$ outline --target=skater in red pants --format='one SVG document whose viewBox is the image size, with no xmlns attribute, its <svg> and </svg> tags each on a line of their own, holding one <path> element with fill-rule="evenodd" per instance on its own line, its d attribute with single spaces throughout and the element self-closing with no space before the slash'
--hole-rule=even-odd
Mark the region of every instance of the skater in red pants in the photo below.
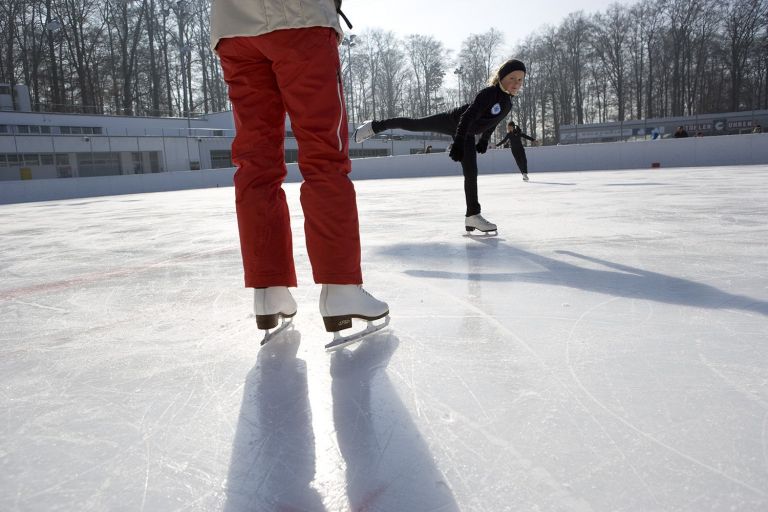
<svg viewBox="0 0 768 512">
<path fill-rule="evenodd" d="M 254 308 L 258 328 L 266 330 L 265 342 L 281 317 L 284 323 L 296 314 L 296 304 L 288 288 L 298 286 L 293 258 L 290 217 L 282 185 L 287 173 L 284 158 L 285 117 L 288 113 L 299 148 L 298 167 L 304 179 L 300 193 L 307 249 L 315 282 L 321 284 L 320 309 L 327 331 L 337 333 L 350 327 L 352 317 L 370 321 L 388 317 L 388 305 L 372 297 L 362 288 L 361 255 L 355 188 L 348 175 L 351 169 L 348 153 L 348 128 L 342 85 L 338 46 L 342 33 L 338 18 L 340 2 L 331 0 L 213 0 L 211 11 L 212 43 L 220 58 L 233 109 L 236 133 L 232 146 L 232 158 L 237 168 L 234 179 L 237 217 L 246 286 L 254 288 Z M 370 323 L 366 334 L 375 327 Z"/>
</svg>

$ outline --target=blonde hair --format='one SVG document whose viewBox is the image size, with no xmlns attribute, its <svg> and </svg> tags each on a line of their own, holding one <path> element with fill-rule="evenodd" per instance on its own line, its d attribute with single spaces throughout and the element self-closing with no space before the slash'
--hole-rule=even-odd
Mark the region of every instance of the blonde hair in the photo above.
<svg viewBox="0 0 768 512">
<path fill-rule="evenodd" d="M 492 76 L 488 79 L 487 84 L 487 85 L 491 86 L 495 86 L 499 85 L 500 81 L 499 73 L 506 63 L 502 63 L 496 70 Z"/>
</svg>

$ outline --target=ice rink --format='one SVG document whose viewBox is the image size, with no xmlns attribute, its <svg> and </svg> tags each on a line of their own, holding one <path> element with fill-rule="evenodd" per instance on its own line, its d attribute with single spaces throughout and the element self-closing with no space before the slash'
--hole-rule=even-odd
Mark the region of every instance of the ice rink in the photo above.
<svg viewBox="0 0 768 512">
<path fill-rule="evenodd" d="M 482 214 L 499 225 L 499 237 L 464 236 L 461 177 L 357 181 L 366 289 L 391 305 L 391 328 L 332 355 L 322 348 L 332 337 L 323 330 L 304 244 L 298 183 L 284 186 L 290 201 L 300 285 L 293 293 L 300 306 L 293 327 L 261 349 L 252 309 L 252 291 L 243 288 L 232 188 L 144 194 L 0 206 L 0 325 L 3 416 L 0 426 L 0 511 L 347 511 L 406 512 L 447 511 L 768 511 L 768 166 L 590 172 L 532 173 L 528 184 L 517 174 L 480 176 Z"/>
</svg>

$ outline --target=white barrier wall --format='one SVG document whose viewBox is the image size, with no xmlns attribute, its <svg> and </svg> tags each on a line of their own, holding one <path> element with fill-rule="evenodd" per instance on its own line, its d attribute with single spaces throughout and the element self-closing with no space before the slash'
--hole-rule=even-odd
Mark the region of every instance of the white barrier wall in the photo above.
<svg viewBox="0 0 768 512">
<path fill-rule="evenodd" d="M 699 166 L 768 164 L 768 133 L 649 141 L 537 147 L 527 149 L 529 172 L 629 169 L 650 169 L 653 163 L 659 163 L 661 168 Z M 86 178 L 73 178 L 0 182 L 0 204 L 186 189 L 231 186 L 234 168 Z M 353 180 L 461 175 L 461 165 L 450 160 L 446 153 L 357 159 L 353 160 Z M 518 172 L 509 149 L 497 149 L 478 156 L 480 173 Z M 289 164 L 287 182 L 302 181 L 296 164 Z"/>
</svg>

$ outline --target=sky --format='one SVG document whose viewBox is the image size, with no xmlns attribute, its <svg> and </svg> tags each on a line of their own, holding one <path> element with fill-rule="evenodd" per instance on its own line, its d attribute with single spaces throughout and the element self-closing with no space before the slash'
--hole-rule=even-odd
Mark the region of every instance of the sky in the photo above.
<svg viewBox="0 0 768 512">
<path fill-rule="evenodd" d="M 393 31 L 401 37 L 411 34 L 432 35 L 457 54 L 463 41 L 471 34 L 483 33 L 493 27 L 502 31 L 505 36 L 506 49 L 510 52 L 515 45 L 548 24 L 556 27 L 569 13 L 582 10 L 586 13 L 602 12 L 613 3 L 633 5 L 637 0 L 540 0 L 536 1 L 462 0 L 423 1 L 418 0 L 343 0 L 342 9 L 353 24 L 352 33 L 359 33 L 368 28 L 377 28 Z"/>
</svg>

